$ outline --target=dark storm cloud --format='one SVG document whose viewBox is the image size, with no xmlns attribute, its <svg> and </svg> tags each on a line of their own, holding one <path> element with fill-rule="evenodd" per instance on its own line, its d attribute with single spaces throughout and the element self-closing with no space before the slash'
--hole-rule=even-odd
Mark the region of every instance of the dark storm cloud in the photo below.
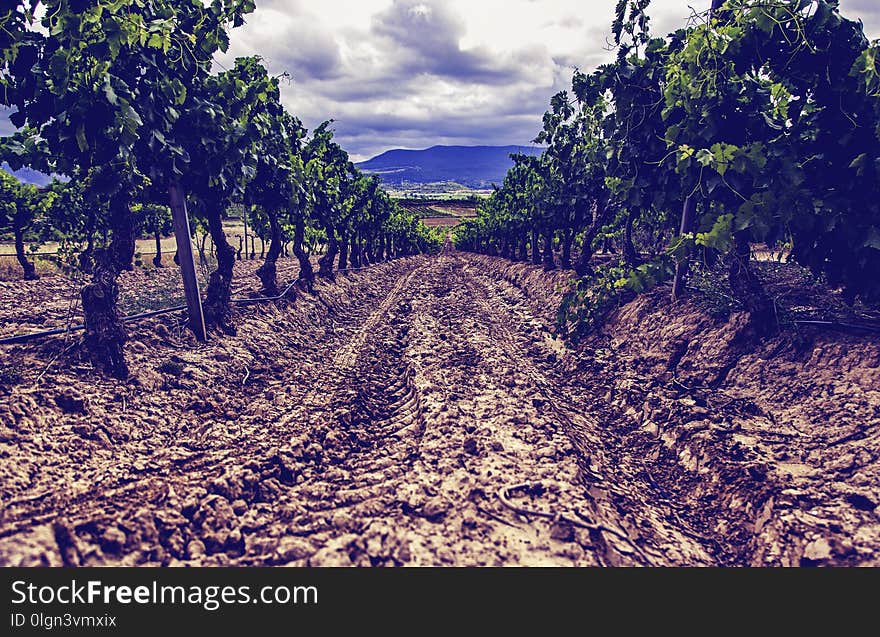
<svg viewBox="0 0 880 637">
<path fill-rule="evenodd" d="M 371 77 L 359 76 L 352 74 L 343 74 L 334 80 L 317 83 L 310 83 L 309 87 L 317 91 L 323 97 L 342 102 L 374 102 L 402 95 L 416 86 L 418 81 L 414 78 L 380 73 Z"/>
<path fill-rule="evenodd" d="M 547 97 L 543 91 L 516 92 L 496 108 L 486 108 L 479 105 L 463 108 L 447 105 L 414 109 L 410 112 L 390 114 L 377 102 L 338 104 L 332 114 L 335 129 L 339 138 L 349 152 L 359 155 L 372 155 L 381 150 L 393 147 L 420 148 L 437 144 L 469 145 L 488 144 L 528 144 L 538 133 L 540 126 L 540 113 L 546 109 Z"/>
<path fill-rule="evenodd" d="M 338 139 L 359 159 L 393 147 L 426 147 L 437 143 L 458 144 L 526 144 L 537 134 L 541 115 L 554 88 L 569 81 L 572 69 L 559 67 L 544 44 L 525 43 L 502 57 L 482 47 L 463 48 L 461 41 L 466 31 L 464 22 L 442 0 L 394 0 L 388 8 L 373 15 L 361 30 L 325 27 L 314 17 L 315 4 L 302 2 L 280 10 L 280 3 L 259 4 L 261 8 L 233 40 L 235 56 L 258 50 L 273 73 L 289 72 L 295 81 L 284 92 L 285 103 L 311 128 L 326 119 L 334 118 Z M 315 55 L 325 49 L 333 52 L 325 59 Z M 327 42 L 324 48 L 310 43 Z"/>
<path fill-rule="evenodd" d="M 573 68 L 589 71 L 614 57 L 607 46 L 613 1 L 580 13 L 566 12 L 548 16 L 551 27 L 582 32 L 584 45 L 578 53 L 552 53 L 552 41 L 542 44 L 526 43 L 501 55 L 482 46 L 463 46 L 467 25 L 450 3 L 439 0 L 393 0 L 355 32 L 336 29 L 324 33 L 308 14 L 317 5 L 302 2 L 284 11 L 290 15 L 302 10 L 295 20 L 314 42 L 332 40 L 334 55 L 325 66 L 315 71 L 307 58 L 293 56 L 288 50 L 310 50 L 301 39 L 290 37 L 291 49 L 279 51 L 275 57 L 290 64 L 295 83 L 287 98 L 289 106 L 312 127 L 324 119 L 334 118 L 338 138 L 352 154 L 363 158 L 393 147 L 419 148 L 436 144 L 528 144 L 540 129 L 540 119 L 552 93 L 568 88 Z M 660 0 L 651 25 L 654 35 L 664 35 L 685 25 L 693 11 L 687 3 Z M 843 0 L 842 12 L 862 15 L 867 29 L 880 11 L 872 0 Z M 709 0 L 693 3 L 695 11 L 707 9 Z M 472 99 L 485 93 L 487 100 Z"/>
<path fill-rule="evenodd" d="M 446 138 L 478 138 L 487 136 L 491 137 L 504 134 L 514 126 L 527 128 L 526 136 L 534 137 L 537 132 L 538 125 L 532 113 L 512 114 L 500 118 L 495 114 L 451 113 L 438 118 L 418 116 L 400 116 L 390 119 L 379 113 L 368 113 L 357 118 L 357 129 L 348 130 L 346 118 L 339 120 L 337 128 L 352 138 L 357 138 L 360 134 L 379 133 L 387 134 L 396 131 L 428 131 L 433 135 Z"/>
<path fill-rule="evenodd" d="M 468 82 L 501 83 L 518 79 L 520 73 L 519 68 L 500 59 L 485 48 L 462 49 L 459 43 L 465 32 L 464 22 L 447 5 L 437 1 L 411 0 L 394 0 L 392 6 L 373 17 L 372 33 L 378 36 L 388 55 L 395 59 L 396 72 L 415 74 L 428 74 Z"/>
<path fill-rule="evenodd" d="M 338 76 L 341 71 L 341 60 L 338 45 L 328 34 L 303 30 L 291 38 L 285 61 L 294 69 L 293 76 L 305 77 L 317 79 L 326 79 Z"/>
</svg>

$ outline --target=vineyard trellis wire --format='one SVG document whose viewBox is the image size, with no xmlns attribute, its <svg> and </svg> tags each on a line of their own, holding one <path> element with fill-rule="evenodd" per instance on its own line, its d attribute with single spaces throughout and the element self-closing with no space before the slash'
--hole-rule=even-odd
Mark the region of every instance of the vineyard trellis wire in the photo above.
<svg viewBox="0 0 880 637">
<path fill-rule="evenodd" d="M 0 338 L 0 345 L 19 344 L 52 336 L 61 335 L 84 330 L 86 325 L 78 324 L 53 329 Z M 298 277 L 285 287 L 280 294 L 273 296 L 250 297 L 244 298 L 230 298 L 230 304 L 242 306 L 283 300 L 298 283 L 303 281 Z M 163 315 L 187 310 L 187 306 L 184 304 L 121 317 L 122 322 L 134 322 Z M 386 262 L 373 263 L 366 266 L 352 267 L 336 270 L 337 274 L 364 270 L 388 263 Z"/>
</svg>

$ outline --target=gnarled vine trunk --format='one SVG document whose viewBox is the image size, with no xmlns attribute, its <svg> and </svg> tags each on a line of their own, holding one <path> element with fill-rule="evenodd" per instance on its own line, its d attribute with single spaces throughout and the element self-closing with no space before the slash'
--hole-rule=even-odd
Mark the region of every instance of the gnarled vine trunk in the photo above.
<svg viewBox="0 0 880 637">
<path fill-rule="evenodd" d="M 199 255 L 199 261 L 200 265 L 204 265 L 208 263 L 206 252 L 206 243 L 208 234 L 203 234 L 201 238 L 197 240 L 197 247 Z"/>
<path fill-rule="evenodd" d="M 538 265 L 541 263 L 541 259 L 539 241 L 539 235 L 538 230 L 536 227 L 531 230 L 531 263 L 534 265 Z"/>
<path fill-rule="evenodd" d="M 327 249 L 325 254 L 318 260 L 319 266 L 318 276 L 334 280 L 334 274 L 333 265 L 339 249 L 339 244 L 334 231 L 331 227 L 327 233 L 328 237 Z"/>
<path fill-rule="evenodd" d="M 34 264 L 28 260 L 25 253 L 24 240 L 23 236 L 24 232 L 23 228 L 17 223 L 15 223 L 14 230 L 15 250 L 17 259 L 22 267 L 24 280 L 35 280 L 39 278 L 36 272 Z"/>
<path fill-rule="evenodd" d="M 309 258 L 309 254 L 304 250 L 303 244 L 304 240 L 305 224 L 303 217 L 298 214 L 294 226 L 294 235 L 292 247 L 294 253 L 297 258 L 300 268 L 298 277 L 302 285 L 307 291 L 312 291 L 314 282 L 314 272 Z"/>
<path fill-rule="evenodd" d="M 560 263 L 561 268 L 566 269 L 571 269 L 572 265 L 571 260 L 571 250 L 574 238 L 574 230 L 571 228 L 566 228 L 563 230 L 562 245 L 562 249 Z"/>
<path fill-rule="evenodd" d="M 553 230 L 546 230 L 543 235 L 544 239 L 543 267 L 545 271 L 549 271 L 555 269 L 555 261 L 553 251 L 553 242 L 554 234 Z"/>
<path fill-rule="evenodd" d="M 112 233 L 112 240 L 109 247 L 111 252 L 113 261 L 118 271 L 130 271 L 134 269 L 133 261 L 136 245 L 136 233 L 135 228 L 131 221 L 131 216 L 129 210 L 129 203 L 127 200 L 120 205 L 124 208 L 118 213 L 121 217 L 113 224 Z"/>
<path fill-rule="evenodd" d="M 230 303 L 235 251 L 227 240 L 222 225 L 221 213 L 222 205 L 211 205 L 207 214 L 209 232 L 216 247 L 217 267 L 210 275 L 204 306 L 205 324 L 209 327 L 218 327 L 229 335 L 235 335 L 236 331 L 232 321 L 232 313 Z"/>
<path fill-rule="evenodd" d="M 359 268 L 362 264 L 362 250 L 360 236 L 356 232 L 352 239 L 351 246 L 350 262 L 352 267 Z"/>
<path fill-rule="evenodd" d="M 603 199 L 596 202 L 596 204 L 591 223 L 584 235 L 581 245 L 580 252 L 574 266 L 576 273 L 580 276 L 585 276 L 590 273 L 592 269 L 591 264 L 592 257 L 594 253 L 593 244 L 601 228 L 604 224 L 608 209 L 607 204 Z"/>
<path fill-rule="evenodd" d="M 767 294 L 751 263 L 751 249 L 748 230 L 734 233 L 734 245 L 731 255 L 728 271 L 728 278 L 735 298 L 742 302 L 750 317 L 750 323 L 755 335 L 760 338 L 773 332 L 776 324 L 773 302 Z"/>
<path fill-rule="evenodd" d="M 522 232 L 519 236 L 518 241 L 518 253 L 516 257 L 518 261 L 527 261 L 528 257 L 527 247 L 528 241 L 528 237 L 526 232 Z"/>
<path fill-rule="evenodd" d="M 638 253 L 635 248 L 633 241 L 633 227 L 638 211 L 632 210 L 628 212 L 625 223 L 622 248 L 624 258 L 629 265 L 634 267 L 639 265 L 641 260 Z"/>
<path fill-rule="evenodd" d="M 118 309 L 119 290 L 117 280 L 119 273 L 114 264 L 109 248 L 103 247 L 95 250 L 94 255 L 91 281 L 82 288 L 81 295 L 83 306 L 85 330 L 84 344 L 94 364 L 101 367 L 104 372 L 117 379 L 128 378 L 129 372 L 124 353 L 124 345 L 128 337 Z"/>
<path fill-rule="evenodd" d="M 134 253 L 133 231 L 128 198 L 122 197 L 111 200 L 111 215 L 110 224 L 113 230 L 111 245 L 94 250 L 91 281 L 81 290 L 85 328 L 84 344 L 94 364 L 101 367 L 105 373 L 119 379 L 127 379 L 129 372 L 124 353 L 124 345 L 128 337 L 118 307 L 119 290 L 117 281 L 119 273 L 124 269 L 130 269 Z"/>
<path fill-rule="evenodd" d="M 348 269 L 349 251 L 350 242 L 349 238 L 345 233 L 341 233 L 338 245 L 339 254 L 338 257 L 338 269 L 341 271 Z"/>
<path fill-rule="evenodd" d="M 159 231 L 156 231 L 154 235 L 155 241 L 156 253 L 152 261 L 154 267 L 159 268 L 163 267 L 162 260 L 161 239 L 161 235 Z"/>
<path fill-rule="evenodd" d="M 257 275 L 261 281 L 263 293 L 267 296 L 276 296 L 279 292 L 277 284 L 277 269 L 276 262 L 282 251 L 282 245 L 281 230 L 277 213 L 269 212 L 270 230 L 270 243 L 268 253 L 266 254 L 264 262 L 257 271 Z"/>
</svg>

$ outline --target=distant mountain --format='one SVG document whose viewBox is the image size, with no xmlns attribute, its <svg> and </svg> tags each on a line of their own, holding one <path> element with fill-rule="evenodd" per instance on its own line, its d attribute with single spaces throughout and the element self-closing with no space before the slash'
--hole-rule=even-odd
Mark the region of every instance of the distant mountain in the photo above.
<svg viewBox="0 0 880 637">
<path fill-rule="evenodd" d="M 52 180 L 51 176 L 29 168 L 22 168 L 16 171 L 12 171 L 9 165 L 4 162 L 0 166 L 5 171 L 13 175 L 21 182 L 36 185 L 40 187 L 46 186 L 50 184 Z"/>
<path fill-rule="evenodd" d="M 543 152 L 541 148 L 522 146 L 435 146 L 422 150 L 410 150 L 396 149 L 387 151 L 369 160 L 356 164 L 365 173 L 378 174 L 387 186 L 400 186 L 406 184 L 422 184 L 442 182 L 454 182 L 473 188 L 488 188 L 494 183 L 500 185 L 507 171 L 513 163 L 509 156 L 513 153 L 537 155 Z"/>
</svg>

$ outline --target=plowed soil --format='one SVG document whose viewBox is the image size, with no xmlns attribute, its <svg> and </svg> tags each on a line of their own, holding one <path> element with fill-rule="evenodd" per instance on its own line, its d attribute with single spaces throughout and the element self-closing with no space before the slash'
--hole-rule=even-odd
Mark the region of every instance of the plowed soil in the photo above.
<svg viewBox="0 0 880 637">
<path fill-rule="evenodd" d="M 619 311 L 605 330 L 574 351 L 553 336 L 555 311 L 568 275 L 445 250 L 441 255 L 406 258 L 340 277 L 293 301 L 238 310 L 239 335 L 197 345 L 172 316 L 137 323 L 128 348 L 133 379 L 124 384 L 101 377 L 63 338 L 3 349 L 23 375 L 0 390 L 0 563 L 31 565 L 637 565 L 880 564 L 880 347 L 874 339 L 817 335 L 795 342 L 790 335 L 746 349 L 740 341 L 741 316 L 715 320 L 693 305 L 667 306 L 661 293 L 642 297 Z"/>
</svg>

